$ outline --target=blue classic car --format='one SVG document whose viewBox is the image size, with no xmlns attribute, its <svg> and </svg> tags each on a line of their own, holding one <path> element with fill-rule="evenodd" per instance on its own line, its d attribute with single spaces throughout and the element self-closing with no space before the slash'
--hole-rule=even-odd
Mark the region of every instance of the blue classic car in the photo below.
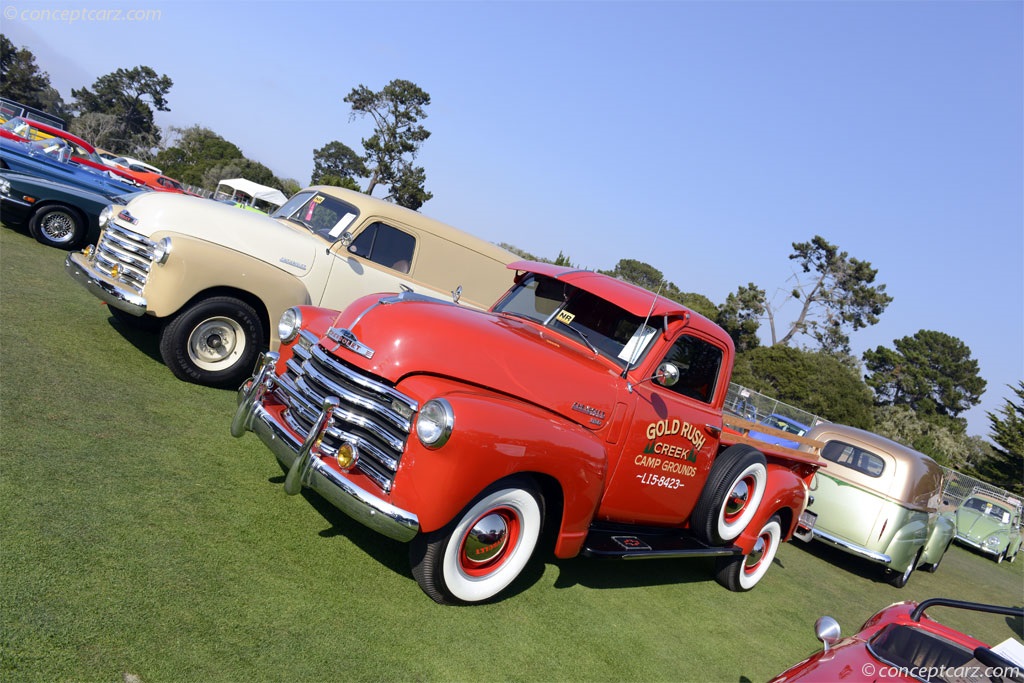
<svg viewBox="0 0 1024 683">
<path fill-rule="evenodd" d="M 799 436 L 804 436 L 811 427 L 798 421 L 780 414 L 774 413 L 761 421 L 761 424 L 789 433 Z M 800 444 L 796 441 L 787 439 L 783 437 L 754 431 L 749 432 L 750 437 L 772 444 L 792 448 L 798 448 Z"/>
<path fill-rule="evenodd" d="M 132 191 L 119 195 L 98 193 L 70 185 L 16 171 L 0 170 L 0 216 L 4 225 L 26 228 L 35 239 L 44 245 L 71 250 L 79 248 L 85 244 L 90 237 L 97 238 L 99 233 L 99 218 L 103 210 L 113 203 L 126 204 Z"/>
<path fill-rule="evenodd" d="M 72 159 L 73 149 L 67 142 L 59 138 L 50 138 L 29 142 L 24 142 L 0 137 L 0 169 L 8 169 L 51 180 L 108 196 L 119 195 L 139 190 L 139 186 L 130 183 L 108 173 L 75 163 Z"/>
</svg>

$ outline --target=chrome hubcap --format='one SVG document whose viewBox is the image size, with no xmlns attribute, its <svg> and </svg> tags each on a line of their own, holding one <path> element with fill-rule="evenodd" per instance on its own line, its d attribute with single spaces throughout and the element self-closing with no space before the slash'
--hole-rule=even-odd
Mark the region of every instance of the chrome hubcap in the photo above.
<svg viewBox="0 0 1024 683">
<path fill-rule="evenodd" d="M 744 509 L 749 498 L 750 492 L 750 487 L 746 479 L 739 482 L 729 495 L 725 507 L 725 514 L 728 516 L 734 516 Z"/>
<path fill-rule="evenodd" d="M 484 563 L 501 554 L 504 549 L 508 539 L 508 526 L 506 520 L 499 514 L 491 513 L 478 520 L 467 534 L 464 546 L 464 552 L 465 560 L 471 563 Z"/>
<path fill-rule="evenodd" d="M 57 242 L 65 241 L 74 233 L 74 223 L 69 215 L 62 213 L 51 213 L 44 218 L 41 226 L 41 230 L 48 239 Z"/>
<path fill-rule="evenodd" d="M 197 326 L 190 335 L 188 342 L 188 351 L 190 359 L 198 366 L 204 369 L 208 369 L 233 357 L 241 354 L 245 347 L 245 339 L 244 334 L 237 322 L 225 317 L 216 317 L 204 321 Z"/>
</svg>

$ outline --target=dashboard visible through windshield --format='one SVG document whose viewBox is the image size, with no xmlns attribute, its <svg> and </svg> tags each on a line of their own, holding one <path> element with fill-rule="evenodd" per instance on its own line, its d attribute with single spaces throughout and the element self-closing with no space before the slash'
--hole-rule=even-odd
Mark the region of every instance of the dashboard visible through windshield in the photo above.
<svg viewBox="0 0 1024 683">
<path fill-rule="evenodd" d="M 272 218 L 283 219 L 300 224 L 324 239 L 332 242 L 340 237 L 345 230 L 354 223 L 359 211 L 353 206 L 339 199 L 317 192 L 299 192 L 272 214 Z"/>
<path fill-rule="evenodd" d="M 571 338 L 614 362 L 621 367 L 638 362 L 657 333 L 655 328 L 644 324 L 643 318 L 629 313 L 620 307 L 591 293 L 553 278 L 536 274 L 529 274 L 494 307 L 495 312 L 528 319 Z"/>
</svg>

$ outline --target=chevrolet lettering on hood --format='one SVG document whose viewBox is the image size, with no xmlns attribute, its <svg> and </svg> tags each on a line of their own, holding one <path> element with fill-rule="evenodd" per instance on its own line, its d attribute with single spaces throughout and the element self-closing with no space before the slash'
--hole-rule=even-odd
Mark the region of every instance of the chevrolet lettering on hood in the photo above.
<svg viewBox="0 0 1024 683">
<path fill-rule="evenodd" d="M 605 418 L 607 414 L 603 411 L 585 404 L 578 402 L 574 402 L 572 405 L 572 410 L 591 416 L 591 423 L 599 426 Z"/>
<path fill-rule="evenodd" d="M 373 357 L 374 351 L 359 341 L 354 333 L 346 329 L 331 327 L 327 333 L 327 337 L 352 351 L 369 359 Z"/>
<path fill-rule="evenodd" d="M 280 262 L 302 270 L 306 270 L 308 269 L 307 265 L 285 257 L 281 257 L 278 262 Z"/>
</svg>

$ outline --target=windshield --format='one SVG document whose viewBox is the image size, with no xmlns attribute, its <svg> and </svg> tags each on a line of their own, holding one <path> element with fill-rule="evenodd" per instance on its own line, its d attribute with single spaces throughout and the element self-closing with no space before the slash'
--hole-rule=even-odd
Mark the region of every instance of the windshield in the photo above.
<svg viewBox="0 0 1024 683">
<path fill-rule="evenodd" d="M 643 319 L 602 298 L 553 278 L 536 274 L 529 274 L 496 304 L 493 310 L 498 313 L 529 319 L 541 325 L 557 331 L 623 367 L 630 363 L 634 364 L 643 356 L 657 332 L 655 328 L 644 325 Z"/>
<path fill-rule="evenodd" d="M 67 163 L 70 160 L 72 149 L 66 141 L 60 138 L 48 138 L 40 140 L 29 142 L 36 150 L 48 155 L 56 160 Z"/>
<path fill-rule="evenodd" d="M 324 239 L 332 242 L 340 237 L 345 230 L 352 224 L 358 214 L 358 210 L 350 204 L 333 197 L 318 192 L 304 191 L 296 194 L 272 214 L 273 218 L 288 220 L 302 225 Z"/>
<path fill-rule="evenodd" d="M 973 497 L 967 500 L 963 505 L 965 508 L 975 510 L 1000 521 L 1008 521 L 1011 512 L 989 501 Z"/>
</svg>

